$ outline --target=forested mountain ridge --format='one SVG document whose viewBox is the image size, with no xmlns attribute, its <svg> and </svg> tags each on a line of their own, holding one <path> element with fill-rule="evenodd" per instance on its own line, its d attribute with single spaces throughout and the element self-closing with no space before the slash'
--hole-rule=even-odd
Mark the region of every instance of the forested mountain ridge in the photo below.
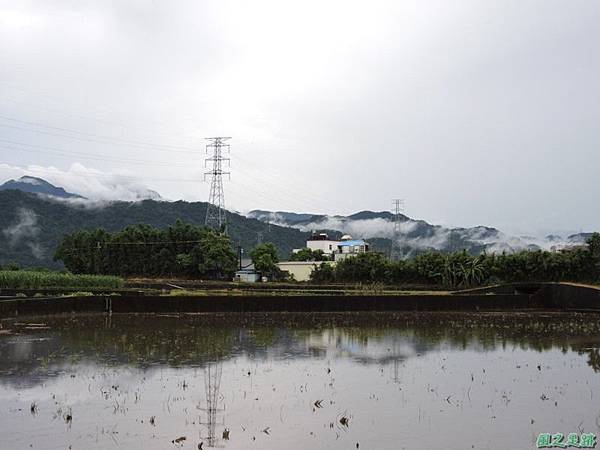
<svg viewBox="0 0 600 450">
<path fill-rule="evenodd" d="M 64 201 L 15 190 L 0 191 L 0 265 L 12 262 L 17 262 L 25 266 L 41 266 L 59 268 L 60 264 L 53 261 L 54 252 L 64 234 L 77 230 L 102 228 L 110 232 L 118 231 L 129 225 L 143 223 L 162 229 L 174 224 L 177 219 L 187 223 L 202 225 L 205 218 L 207 203 L 178 201 L 174 202 L 147 200 L 136 202 L 85 203 Z M 228 230 L 233 246 L 241 245 L 247 254 L 261 240 L 275 243 L 282 258 L 287 258 L 293 248 L 304 247 L 308 233 L 292 228 L 266 224 L 254 219 L 250 219 L 235 213 L 227 212 Z"/>
<path fill-rule="evenodd" d="M 178 219 L 186 223 L 203 225 L 208 203 L 199 202 L 148 200 L 133 202 L 93 202 L 79 198 L 65 199 L 13 190 L 0 190 L 0 265 L 15 262 L 25 266 L 40 266 L 60 268 L 61 264 L 53 261 L 54 252 L 63 236 L 76 230 L 101 228 L 111 232 L 119 231 L 127 226 L 142 223 L 164 230 Z M 347 233 L 369 240 L 372 250 L 389 254 L 394 233 L 393 215 L 388 212 L 362 211 L 349 216 L 336 216 L 260 211 L 251 211 L 247 217 L 228 211 L 228 232 L 233 246 L 241 245 L 246 255 L 261 241 L 275 243 L 281 259 L 288 259 L 292 249 L 305 247 L 307 238 L 312 231 L 327 231 L 334 240 Z M 411 256 L 430 250 L 449 252 L 465 250 L 474 255 L 484 251 L 491 252 L 548 249 L 584 244 L 590 233 L 581 233 L 563 238 L 559 236 L 550 236 L 541 239 L 507 236 L 497 229 L 483 226 L 467 228 L 446 228 L 400 215 L 400 246 L 404 256 Z"/>
</svg>

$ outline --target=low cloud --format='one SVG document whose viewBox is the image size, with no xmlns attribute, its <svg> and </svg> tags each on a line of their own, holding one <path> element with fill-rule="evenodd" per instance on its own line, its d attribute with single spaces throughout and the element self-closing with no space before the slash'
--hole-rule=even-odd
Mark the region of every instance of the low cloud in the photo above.
<svg viewBox="0 0 600 450">
<path fill-rule="evenodd" d="M 38 224 L 38 219 L 36 213 L 31 210 L 24 208 L 17 209 L 17 222 L 1 231 L 12 248 L 24 240 L 26 246 L 28 247 L 35 258 L 40 259 L 43 257 L 45 252 L 42 246 L 38 241 L 38 237 L 40 230 Z"/>
<path fill-rule="evenodd" d="M 413 220 L 407 220 L 399 224 L 399 236 L 401 245 L 405 248 L 409 248 L 408 255 L 412 254 L 415 250 L 435 249 L 442 250 L 449 248 L 452 239 L 460 237 L 461 241 L 476 246 L 484 247 L 488 253 L 509 253 L 517 251 L 542 249 L 551 251 L 581 245 L 584 241 L 582 237 L 577 235 L 564 238 L 560 236 L 537 237 L 527 236 L 512 236 L 494 228 L 485 227 L 459 228 L 449 228 L 441 226 L 432 226 L 421 221 Z M 306 232 L 325 229 L 334 230 L 362 239 L 381 238 L 394 239 L 394 223 L 390 220 L 383 218 L 378 218 L 354 220 L 338 216 L 328 216 L 313 222 L 299 224 L 291 226 Z M 275 221 L 284 226 L 286 221 L 281 217 L 275 217 Z"/>
<path fill-rule="evenodd" d="M 350 220 L 344 217 L 333 217 L 328 217 L 319 221 L 306 224 L 301 224 L 294 227 L 306 232 L 321 229 L 326 229 L 339 231 L 343 233 L 367 239 L 374 237 L 392 238 L 394 229 L 393 223 L 385 219 L 380 218 L 361 220 Z"/>
<path fill-rule="evenodd" d="M 5 164 L 0 164 L 0 183 L 12 179 L 16 179 L 26 175 L 41 178 L 72 193 L 78 194 L 94 202 L 106 202 L 118 200 L 127 201 L 137 201 L 145 199 L 161 199 L 159 194 L 149 189 L 136 178 L 133 174 L 126 171 L 120 172 L 103 172 L 93 168 L 89 168 L 80 163 L 74 163 L 65 171 L 52 166 L 47 167 L 32 165 L 25 167 L 12 166 Z M 79 205 L 86 201 L 74 201 Z"/>
</svg>

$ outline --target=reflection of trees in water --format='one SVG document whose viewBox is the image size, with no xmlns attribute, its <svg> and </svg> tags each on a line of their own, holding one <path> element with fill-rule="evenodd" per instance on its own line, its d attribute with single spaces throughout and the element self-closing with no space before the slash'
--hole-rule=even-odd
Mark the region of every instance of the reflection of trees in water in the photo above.
<svg viewBox="0 0 600 450">
<path fill-rule="evenodd" d="M 21 336 L 5 336 L 0 339 L 0 383 L 38 383 L 52 375 L 48 367 L 75 362 L 79 359 L 98 361 L 107 365 L 129 365 L 143 368 L 159 365 L 175 367 L 202 367 L 243 353 L 254 359 L 266 359 L 284 356 L 295 358 L 323 358 L 330 352 L 342 352 L 363 364 L 395 364 L 417 353 L 423 354 L 440 346 L 485 351 L 514 345 L 524 350 L 546 351 L 552 348 L 569 349 L 588 355 L 588 365 L 600 372 L 600 321 L 581 315 L 558 315 L 530 316 L 514 314 L 483 315 L 363 313 L 351 314 L 218 315 L 160 317 L 153 315 L 113 315 L 108 323 L 103 316 L 87 316 L 71 318 L 44 318 L 50 330 L 23 330 Z M 5 322 L 5 328 L 19 330 L 18 326 Z M 342 346 L 351 344 L 354 355 Z"/>
<path fill-rule="evenodd" d="M 600 348 L 579 348 L 575 347 L 574 350 L 576 350 L 579 355 L 584 355 L 584 354 L 588 356 L 587 364 L 592 367 L 595 372 L 600 372 Z"/>
</svg>

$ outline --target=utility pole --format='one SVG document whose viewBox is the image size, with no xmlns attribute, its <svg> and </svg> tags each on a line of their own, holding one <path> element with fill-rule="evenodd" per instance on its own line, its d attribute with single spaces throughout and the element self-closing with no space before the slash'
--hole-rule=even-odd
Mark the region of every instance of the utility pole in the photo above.
<svg viewBox="0 0 600 450">
<path fill-rule="evenodd" d="M 404 199 L 392 199 L 392 205 L 393 209 L 392 210 L 394 215 L 393 220 L 394 226 L 393 230 L 392 245 L 391 250 L 390 259 L 396 261 L 402 258 L 402 250 L 400 246 L 400 229 L 401 213 L 404 209 Z"/>
<path fill-rule="evenodd" d="M 223 181 L 222 179 L 223 175 L 230 176 L 230 172 L 224 172 L 222 167 L 224 160 L 229 167 L 230 158 L 223 157 L 223 151 L 229 153 L 231 147 L 224 142 L 232 138 L 229 137 L 213 137 L 206 138 L 209 142 L 206 146 L 206 153 L 210 155 L 205 161 L 205 168 L 209 161 L 212 165 L 212 169 L 204 173 L 204 179 L 206 182 L 207 176 L 210 176 L 210 191 L 205 221 L 205 225 L 218 231 L 227 233 L 227 220 L 224 199 Z"/>
</svg>

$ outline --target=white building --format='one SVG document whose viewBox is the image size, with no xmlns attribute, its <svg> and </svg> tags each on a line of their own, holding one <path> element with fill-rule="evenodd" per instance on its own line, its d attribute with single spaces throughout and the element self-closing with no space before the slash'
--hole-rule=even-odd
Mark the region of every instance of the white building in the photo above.
<svg viewBox="0 0 600 450">
<path fill-rule="evenodd" d="M 322 250 L 324 254 L 330 255 L 334 253 L 337 249 L 338 241 L 330 240 L 326 233 L 321 233 L 319 234 L 314 234 L 307 240 L 306 247 L 312 250 Z"/>
<path fill-rule="evenodd" d="M 243 269 L 236 271 L 234 281 L 241 282 L 247 282 L 245 283 L 253 282 L 257 282 L 261 280 L 260 274 L 253 269 Z"/>
<path fill-rule="evenodd" d="M 318 234 L 314 234 L 307 240 L 306 247 L 314 251 L 317 250 L 321 250 L 325 255 L 332 256 L 334 261 L 338 261 L 347 257 L 355 255 L 359 253 L 365 253 L 369 251 L 369 244 L 363 240 L 352 239 L 354 238 L 350 235 L 344 235 L 339 241 L 330 239 L 326 233 L 322 233 Z M 294 249 L 294 253 L 300 252 L 300 249 Z"/>
<path fill-rule="evenodd" d="M 324 254 L 329 256 L 332 261 L 327 261 L 323 263 L 334 265 L 345 258 L 354 256 L 360 253 L 365 253 L 369 251 L 369 244 L 363 240 L 358 240 L 354 239 L 349 235 L 343 235 L 340 241 L 330 239 L 326 233 L 314 234 L 307 240 L 306 247 L 312 250 L 321 250 Z M 287 272 L 294 277 L 295 281 L 308 281 L 312 271 L 324 262 L 319 261 L 286 261 L 277 264 L 280 269 Z M 294 249 L 294 253 L 300 252 L 300 249 Z"/>
</svg>

